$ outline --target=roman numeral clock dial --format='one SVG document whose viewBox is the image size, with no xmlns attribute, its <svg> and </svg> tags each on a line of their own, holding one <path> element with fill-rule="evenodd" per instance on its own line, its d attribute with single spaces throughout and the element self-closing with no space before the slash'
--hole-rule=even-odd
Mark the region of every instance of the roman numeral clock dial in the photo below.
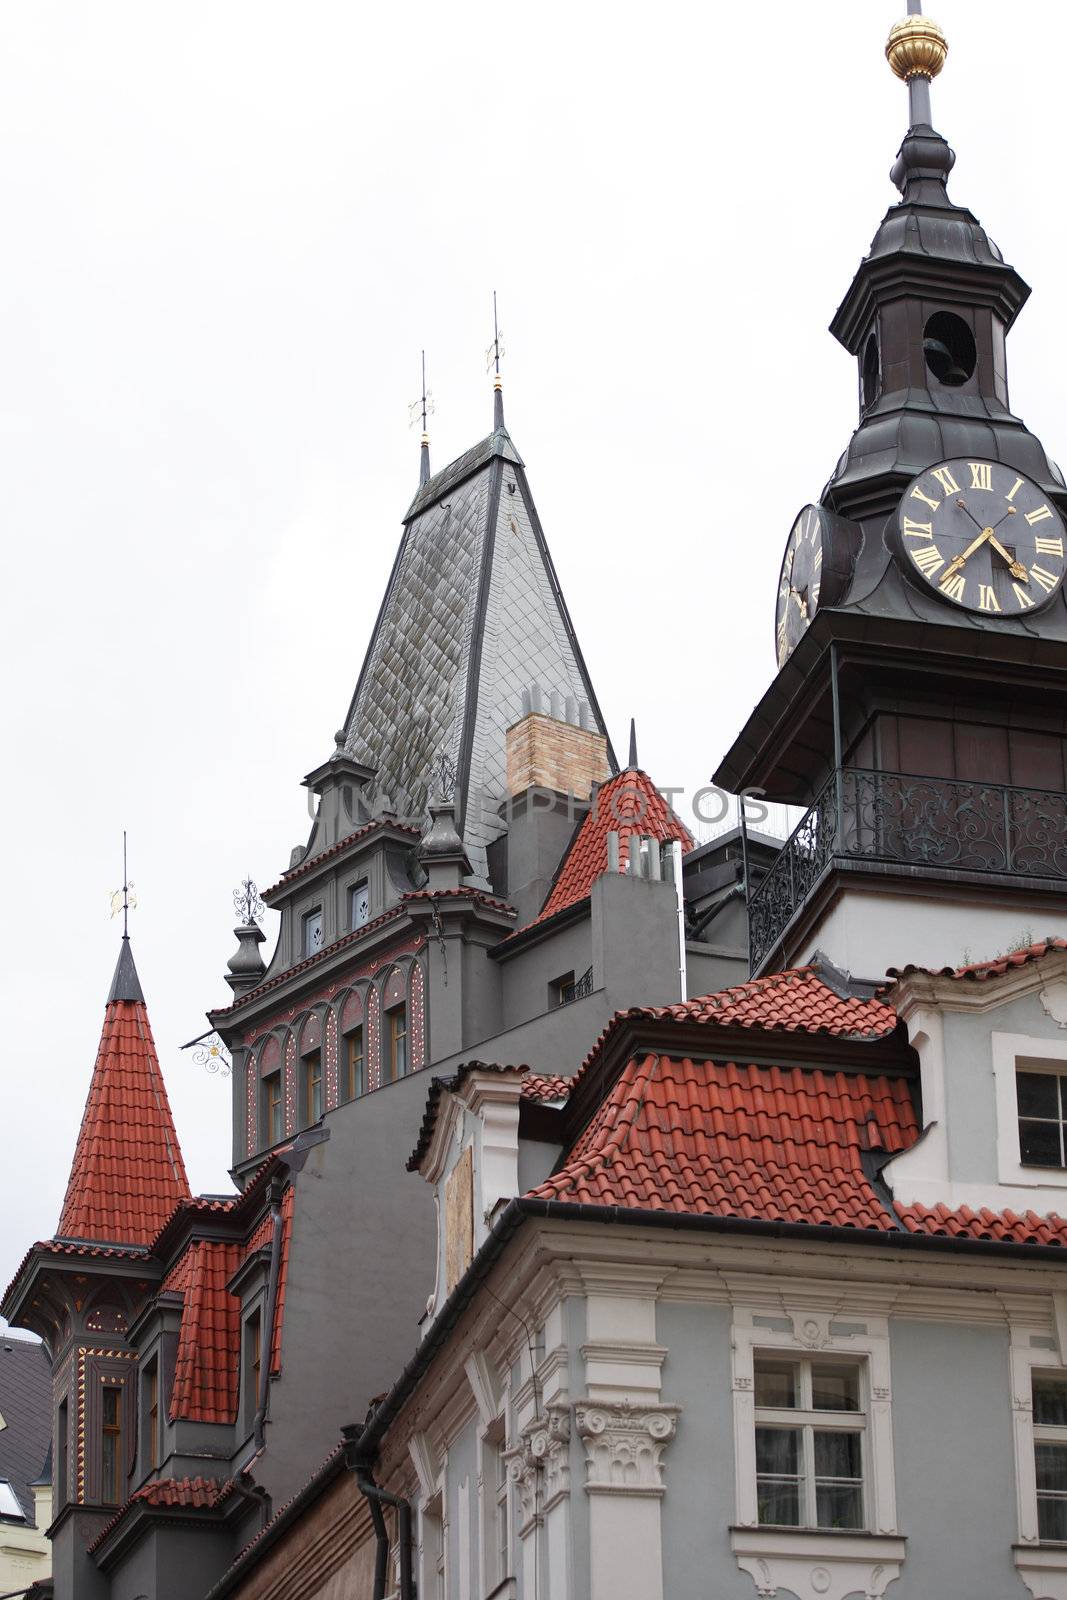
<svg viewBox="0 0 1067 1600">
<path fill-rule="evenodd" d="M 1009 466 L 961 457 L 929 469 L 914 480 L 903 495 L 898 514 L 898 534 L 906 568 L 917 583 L 944 601 L 971 612 L 1004 617 L 1022 615 L 1047 603 L 1062 587 L 1065 571 L 1065 529 L 1061 515 L 1041 488 Z"/>
<path fill-rule="evenodd" d="M 775 616 L 777 661 L 780 668 L 809 628 L 819 608 L 835 604 L 845 591 L 852 572 L 860 537 L 858 525 L 829 513 L 822 505 L 807 505 L 797 516 L 788 537 L 779 580 Z"/>
</svg>

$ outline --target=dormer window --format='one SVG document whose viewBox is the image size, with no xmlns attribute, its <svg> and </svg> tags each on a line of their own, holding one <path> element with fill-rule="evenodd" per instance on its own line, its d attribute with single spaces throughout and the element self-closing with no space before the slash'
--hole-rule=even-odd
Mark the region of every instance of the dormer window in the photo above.
<svg viewBox="0 0 1067 1600">
<path fill-rule="evenodd" d="M 362 880 L 350 889 L 350 926 L 353 931 L 366 925 L 370 919 L 369 902 L 369 887 L 366 880 Z"/>
<path fill-rule="evenodd" d="M 322 909 L 321 907 L 307 913 L 303 919 L 303 952 L 305 959 L 315 954 L 323 947 L 324 937 Z"/>
<path fill-rule="evenodd" d="M 1015 1073 L 1018 1105 L 1020 1158 L 1023 1165 L 1067 1169 L 1067 1137 L 1064 1132 L 1067 1121 L 1067 1074 L 1051 1071 L 1033 1071 L 1020 1068 Z"/>
</svg>

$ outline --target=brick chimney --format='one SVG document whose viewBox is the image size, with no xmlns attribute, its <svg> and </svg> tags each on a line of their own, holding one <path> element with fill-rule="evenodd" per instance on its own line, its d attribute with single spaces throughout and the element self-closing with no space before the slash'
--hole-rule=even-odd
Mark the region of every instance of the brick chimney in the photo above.
<svg viewBox="0 0 1067 1600">
<path fill-rule="evenodd" d="M 517 910 L 520 927 L 539 913 L 577 824 L 586 813 L 594 788 L 611 776 L 606 737 L 594 727 L 588 704 L 554 694 L 547 697 L 536 683 L 523 696 L 523 717 L 506 732 L 506 777 L 508 797 L 501 814 L 508 829 L 506 840 L 506 894 Z"/>
</svg>

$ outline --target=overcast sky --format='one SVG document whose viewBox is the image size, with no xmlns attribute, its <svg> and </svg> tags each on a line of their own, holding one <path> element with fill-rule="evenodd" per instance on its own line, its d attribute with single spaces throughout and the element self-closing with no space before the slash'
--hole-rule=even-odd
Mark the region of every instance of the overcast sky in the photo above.
<svg viewBox="0 0 1067 1600">
<path fill-rule="evenodd" d="M 703 784 L 773 672 L 773 599 L 781 551 L 795 511 L 818 495 L 857 420 L 855 367 L 825 329 L 894 192 L 887 173 L 906 126 L 906 90 L 888 73 L 882 44 L 903 3 L 859 0 L 830 12 L 791 0 L 646 5 L 297 3 L 7 0 L 0 10 L 0 392 L 7 914 L 0 921 L 7 1021 L 0 1156 L 0 1280 L 6 1282 L 28 1244 L 55 1229 L 119 941 L 107 900 L 121 879 L 121 829 L 130 830 L 134 949 L 194 1189 L 227 1187 L 230 1089 L 178 1051 L 229 994 L 221 977 L 234 945 L 231 891 L 245 872 L 272 883 L 309 827 L 300 777 L 328 755 L 351 694 L 417 475 L 418 434 L 406 428 L 424 344 L 436 403 L 431 448 L 438 467 L 489 431 L 492 401 L 484 363 L 495 286 L 505 335 L 505 403 L 585 654 L 617 745 L 635 714 L 642 762 L 663 785 Z M 1013 405 L 1056 454 L 1066 454 L 1062 78 L 1067 12 L 1042 0 L 937 0 L 951 55 L 934 92 L 935 121 L 959 152 L 952 197 L 971 206 L 1036 291 L 1009 343 Z"/>
</svg>

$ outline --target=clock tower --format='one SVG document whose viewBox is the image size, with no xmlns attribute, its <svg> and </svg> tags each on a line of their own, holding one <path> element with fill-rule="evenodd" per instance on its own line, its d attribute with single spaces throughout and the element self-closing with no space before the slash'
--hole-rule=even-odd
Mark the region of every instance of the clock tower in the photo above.
<svg viewBox="0 0 1067 1600">
<path fill-rule="evenodd" d="M 1064 597 L 1067 489 L 1058 468 L 1009 403 L 1007 339 L 1030 290 L 969 210 L 950 201 L 947 185 L 956 157 L 931 122 L 930 87 L 949 50 L 941 29 L 910 0 L 908 17 L 893 28 L 885 49 L 890 66 L 909 86 L 910 124 L 891 174 L 901 198 L 887 211 L 830 327 L 857 362 L 858 425 L 817 502 L 802 509 L 789 533 L 774 604 L 777 674 L 714 775 L 717 783 L 802 807 L 804 815 L 770 871 L 747 891 L 752 972 L 798 964 L 819 949 L 843 968 L 872 979 L 905 962 L 954 966 L 1050 933 L 1067 934 L 1067 604 Z"/>
</svg>

